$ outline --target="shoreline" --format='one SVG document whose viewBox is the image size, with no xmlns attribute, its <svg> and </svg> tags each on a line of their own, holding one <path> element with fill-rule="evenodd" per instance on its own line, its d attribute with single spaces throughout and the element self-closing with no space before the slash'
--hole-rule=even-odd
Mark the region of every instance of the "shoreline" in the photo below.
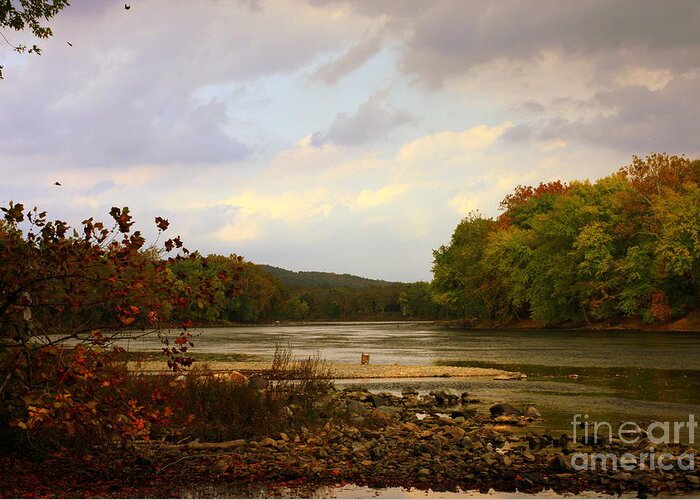
<svg viewBox="0 0 700 500">
<path fill-rule="evenodd" d="M 331 320 L 325 319 L 302 321 L 274 321 L 262 323 L 243 323 L 221 322 L 196 323 L 193 328 L 259 328 L 303 326 L 330 326 L 348 324 L 419 325 L 426 327 L 481 331 L 498 331 L 511 330 L 524 331 L 533 330 L 538 331 L 569 332 L 677 332 L 700 333 L 700 311 L 694 311 L 685 316 L 663 324 L 647 324 L 637 319 L 627 319 L 616 323 L 602 322 L 580 325 L 546 326 L 530 319 L 501 323 L 497 322 L 490 324 L 479 323 L 473 320 L 442 320 L 410 319 L 380 320 L 371 319 L 359 320 Z"/>
<path fill-rule="evenodd" d="M 586 440 L 567 435 L 553 436 L 527 429 L 532 423 L 542 418 L 536 408 L 518 409 L 505 405 L 495 405 L 483 413 L 472 406 L 467 395 L 444 391 L 422 396 L 407 388 L 401 395 L 377 394 L 356 387 L 319 394 L 312 406 L 322 414 L 332 411 L 314 430 L 294 425 L 293 419 L 285 431 L 259 438 L 207 443 L 191 440 L 185 442 L 143 441 L 135 443 L 133 459 L 111 470 L 106 479 L 104 470 L 89 470 L 81 462 L 74 463 L 86 482 L 60 482 L 60 468 L 50 456 L 42 465 L 43 486 L 36 490 L 36 465 L 24 460 L 9 461 L 0 457 L 0 462 L 10 473 L 0 477 L 0 489 L 9 497 L 48 496 L 54 497 L 161 498 L 191 498 L 196 491 L 215 498 L 244 497 L 314 497 L 319 491 L 327 495 L 348 484 L 362 492 L 416 489 L 431 497 L 437 492 L 472 492 L 487 495 L 491 491 L 537 496 L 546 491 L 558 496 L 574 494 L 657 496 L 696 496 L 700 488 L 700 476 L 696 470 L 650 468 L 641 459 L 635 468 L 578 467 L 580 457 L 603 452 L 615 457 L 644 454 L 652 448 L 671 457 L 694 454 L 696 450 L 675 444 L 655 445 L 643 431 L 632 440 Z"/>
</svg>

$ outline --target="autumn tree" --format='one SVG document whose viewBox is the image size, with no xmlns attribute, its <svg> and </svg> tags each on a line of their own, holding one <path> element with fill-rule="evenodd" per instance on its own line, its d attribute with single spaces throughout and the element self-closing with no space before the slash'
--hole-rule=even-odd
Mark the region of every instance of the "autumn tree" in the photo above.
<svg viewBox="0 0 700 500">
<path fill-rule="evenodd" d="M 631 164 L 594 183 L 575 181 L 567 184 L 557 181 L 541 184 L 537 187 L 519 186 L 501 204 L 502 213 L 493 226 L 477 217 L 467 218 L 458 225 L 449 244 L 435 251 L 433 289 L 435 299 L 465 310 L 484 320 L 535 319 L 547 325 L 578 324 L 638 317 L 648 322 L 667 321 L 697 307 L 700 296 L 698 258 L 700 254 L 698 192 L 700 181 L 700 161 L 662 154 L 652 154 L 645 158 L 634 157 Z"/>
<path fill-rule="evenodd" d="M 177 370 L 193 363 L 187 349 L 192 346 L 190 325 L 181 314 L 194 304 L 208 302 L 216 291 L 209 279 L 199 280 L 196 287 L 181 288 L 169 268 L 177 262 L 198 260 L 198 256 L 189 254 L 179 236 L 162 241 L 158 246 L 146 247 L 144 237 L 136 229 L 128 208 L 112 208 L 110 213 L 113 223 L 108 225 L 90 218 L 83 221 L 80 231 L 72 229 L 62 220 L 49 221 L 45 213 L 36 209 L 26 210 L 22 204 L 12 203 L 2 209 L 4 217 L 0 224 L 0 420 L 23 429 L 58 427 L 68 436 L 75 435 L 77 425 L 85 426 L 83 435 L 98 436 L 105 431 L 124 436 L 144 431 L 143 406 L 131 406 L 120 399 L 124 373 L 116 368 L 106 349 L 116 341 L 156 334 L 163 343 L 162 351 L 170 368 Z M 169 222 L 157 216 L 155 222 L 161 236 L 168 228 Z M 231 290 L 236 291 L 236 277 L 233 273 L 225 277 Z"/>
</svg>

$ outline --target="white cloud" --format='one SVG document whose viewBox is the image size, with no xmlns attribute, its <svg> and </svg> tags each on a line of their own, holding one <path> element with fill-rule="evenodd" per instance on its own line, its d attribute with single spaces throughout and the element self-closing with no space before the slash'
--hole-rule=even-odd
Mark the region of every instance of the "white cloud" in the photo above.
<svg viewBox="0 0 700 500">
<path fill-rule="evenodd" d="M 356 206 L 361 209 L 372 208 L 387 204 L 399 198 L 408 192 L 409 186 L 405 184 L 396 184 L 392 185 L 388 185 L 376 190 L 362 190 L 356 200 L 355 205 Z"/>
<path fill-rule="evenodd" d="M 458 165 L 463 165 L 469 158 L 471 154 L 482 151 L 495 143 L 498 139 L 511 124 L 506 123 L 500 126 L 492 127 L 481 125 L 460 132 L 448 131 L 437 132 L 420 137 L 402 146 L 397 155 L 397 162 L 406 167 L 416 164 L 432 163 L 432 168 L 438 169 Z"/>
</svg>

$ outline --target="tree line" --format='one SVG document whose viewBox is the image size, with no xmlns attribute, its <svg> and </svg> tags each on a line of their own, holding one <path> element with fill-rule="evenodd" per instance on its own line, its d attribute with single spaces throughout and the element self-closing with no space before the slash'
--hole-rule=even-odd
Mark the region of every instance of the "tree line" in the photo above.
<svg viewBox="0 0 700 500">
<path fill-rule="evenodd" d="M 230 296 L 219 294 L 210 302 L 199 307 L 194 303 L 184 315 L 198 324 L 210 324 L 218 322 L 247 323 L 261 323 L 277 321 L 328 321 L 425 319 L 448 318 L 449 309 L 432 300 L 429 282 L 395 283 L 330 273 L 296 273 L 240 260 L 238 256 L 210 255 L 203 259 L 181 260 L 172 264 L 172 271 L 183 287 L 196 284 L 203 275 L 213 279 L 232 262 L 236 262 L 239 268 L 237 283 L 240 293 Z"/>
<path fill-rule="evenodd" d="M 454 231 L 450 243 L 434 250 L 432 292 L 433 299 L 450 310 L 451 314 L 476 322 L 497 322 L 532 319 L 547 325 L 581 325 L 634 317 L 649 323 L 672 320 L 696 309 L 700 303 L 700 160 L 662 154 L 652 154 L 644 158 L 634 156 L 631 164 L 595 182 L 583 181 L 541 183 L 538 187 L 519 186 L 501 202 L 501 215 L 491 219 L 474 212 L 460 222 Z"/>
</svg>

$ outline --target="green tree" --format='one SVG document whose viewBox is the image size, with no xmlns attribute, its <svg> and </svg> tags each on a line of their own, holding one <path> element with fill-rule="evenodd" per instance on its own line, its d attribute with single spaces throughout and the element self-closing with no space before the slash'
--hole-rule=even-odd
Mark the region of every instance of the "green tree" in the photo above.
<svg viewBox="0 0 700 500">
<path fill-rule="evenodd" d="M 62 10 L 69 5 L 69 0 L 0 0 L 0 37 L 18 53 L 30 53 L 41 54 L 41 48 L 34 44 L 29 47 L 24 44 L 13 44 L 5 33 L 8 28 L 17 32 L 28 30 L 38 39 L 47 39 L 53 35 L 51 28 L 45 24 Z M 0 79 L 3 79 L 2 67 L 0 64 Z"/>
</svg>

